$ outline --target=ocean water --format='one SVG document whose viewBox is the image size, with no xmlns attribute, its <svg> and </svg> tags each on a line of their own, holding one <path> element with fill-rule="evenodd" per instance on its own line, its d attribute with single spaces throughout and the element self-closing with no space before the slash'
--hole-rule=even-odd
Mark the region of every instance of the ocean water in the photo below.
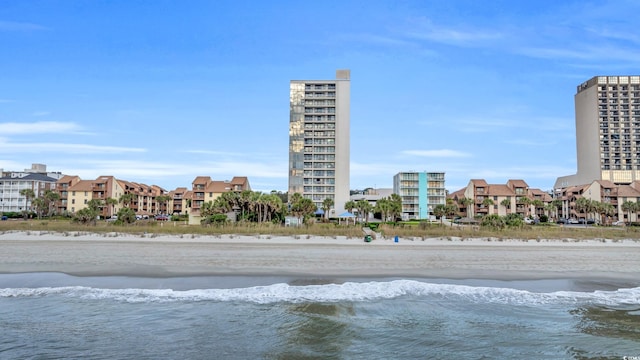
<svg viewBox="0 0 640 360">
<path fill-rule="evenodd" d="M 53 273 L 0 275 L 0 359 L 474 359 L 617 359 L 640 357 L 640 287 L 636 284 L 601 281 L 555 280 L 510 282 L 506 281 L 426 279 L 305 279 L 266 277 L 203 277 L 181 278 L 77 277 Z"/>
</svg>

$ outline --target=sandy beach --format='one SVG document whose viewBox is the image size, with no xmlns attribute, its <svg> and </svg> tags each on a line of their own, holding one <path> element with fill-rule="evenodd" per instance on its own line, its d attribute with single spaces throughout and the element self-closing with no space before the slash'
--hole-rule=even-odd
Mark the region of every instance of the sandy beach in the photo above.
<svg viewBox="0 0 640 360">
<path fill-rule="evenodd" d="M 260 236 L 212 236 L 147 234 L 143 235 L 117 234 L 22 232 L 7 232 L 0 235 L 0 273 L 57 272 L 80 276 L 105 276 L 114 275 L 160 277 L 207 275 L 234 275 L 380 277 L 470 278 L 498 280 L 572 278 L 640 280 L 640 240 L 525 240 L 440 238 L 428 239 L 381 239 L 366 243 L 360 239 L 340 237 L 330 238 L 307 236 L 292 237 Z"/>
</svg>

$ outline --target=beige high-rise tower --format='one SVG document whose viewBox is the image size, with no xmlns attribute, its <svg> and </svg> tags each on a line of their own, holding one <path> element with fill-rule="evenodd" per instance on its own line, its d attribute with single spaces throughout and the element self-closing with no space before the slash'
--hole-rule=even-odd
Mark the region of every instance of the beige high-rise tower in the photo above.
<svg viewBox="0 0 640 360">
<path fill-rule="evenodd" d="M 350 172 L 350 70 L 337 70 L 335 80 L 291 80 L 290 85 L 290 118 L 289 141 L 289 196 L 297 192 L 310 199 L 321 209 L 324 199 L 331 198 L 334 202 L 334 206 L 329 216 L 339 216 L 344 210 L 344 204 L 349 200 L 350 192 L 349 184 Z"/>
<path fill-rule="evenodd" d="M 607 180 L 619 184 L 631 183 L 636 180 L 640 180 L 640 76 L 596 76 L 578 86 L 575 101 L 577 160 L 577 174 L 558 178 L 554 187 L 558 189 L 570 186 L 588 184 L 596 180 Z"/>
</svg>

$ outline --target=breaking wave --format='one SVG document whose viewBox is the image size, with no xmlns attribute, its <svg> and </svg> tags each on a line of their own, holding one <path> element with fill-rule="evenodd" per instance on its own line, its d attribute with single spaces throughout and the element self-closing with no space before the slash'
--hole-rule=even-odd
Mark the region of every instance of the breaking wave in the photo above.
<svg viewBox="0 0 640 360">
<path fill-rule="evenodd" d="M 362 302 L 396 298 L 408 296 L 447 299 L 456 299 L 479 303 L 494 303 L 531 305 L 555 303 L 590 303 L 606 305 L 631 305 L 640 304 L 640 288 L 629 288 L 612 291 L 601 291 L 585 292 L 563 291 L 540 293 L 508 288 L 426 283 L 412 280 L 396 280 L 384 282 L 348 282 L 341 284 L 332 284 L 297 286 L 281 283 L 272 285 L 230 289 L 198 289 L 181 291 L 169 289 L 109 289 L 78 286 L 26 288 L 8 288 L 0 289 L 0 298 L 62 296 L 99 300 L 104 299 L 132 303 L 185 301 L 198 302 L 203 301 L 226 302 L 248 302 L 262 304 L 285 302 L 299 303 L 304 302 L 340 302 L 347 301 Z"/>
</svg>

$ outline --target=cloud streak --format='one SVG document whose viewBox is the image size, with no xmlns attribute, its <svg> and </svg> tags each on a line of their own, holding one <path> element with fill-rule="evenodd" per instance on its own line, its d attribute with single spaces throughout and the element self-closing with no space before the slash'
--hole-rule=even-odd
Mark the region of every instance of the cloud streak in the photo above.
<svg viewBox="0 0 640 360">
<path fill-rule="evenodd" d="M 405 150 L 400 153 L 406 155 L 423 157 L 440 158 L 456 158 L 471 157 L 471 154 L 455 150 L 445 149 L 441 149 L 437 150 Z"/>
<path fill-rule="evenodd" d="M 76 132 L 80 130 L 80 128 L 77 124 L 70 122 L 64 122 L 49 121 L 45 122 L 22 123 L 14 122 L 0 123 L 0 127 L 3 135 L 32 134 L 63 133 Z"/>
<path fill-rule="evenodd" d="M 148 150 L 140 148 L 109 146 L 103 146 L 87 144 L 79 144 L 57 143 L 46 142 L 36 143 L 20 143 L 8 141 L 6 139 L 0 138 L 0 153 L 4 153 L 13 154 L 18 152 L 23 153 L 46 153 L 57 152 L 62 153 L 83 155 L 84 154 L 99 154 L 108 153 L 112 154 L 117 153 L 142 153 Z"/>
</svg>

